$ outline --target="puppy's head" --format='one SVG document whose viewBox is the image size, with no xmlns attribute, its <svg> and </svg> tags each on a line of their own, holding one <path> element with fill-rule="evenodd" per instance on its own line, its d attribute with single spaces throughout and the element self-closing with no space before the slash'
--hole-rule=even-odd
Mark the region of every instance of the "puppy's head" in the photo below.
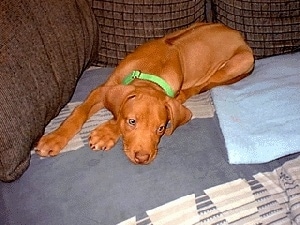
<svg viewBox="0 0 300 225">
<path fill-rule="evenodd" d="M 141 87 L 137 88 L 130 85 L 126 86 L 121 85 L 111 88 L 106 97 L 105 107 L 112 112 L 118 123 L 121 135 L 123 139 L 123 145 L 124 151 L 130 161 L 136 164 L 148 164 L 153 161 L 157 154 L 159 141 L 164 134 L 170 135 L 176 128 L 190 120 L 191 116 L 191 112 L 177 101 L 168 97 L 162 92 Z M 167 127 L 168 122 L 170 126 Z"/>
</svg>

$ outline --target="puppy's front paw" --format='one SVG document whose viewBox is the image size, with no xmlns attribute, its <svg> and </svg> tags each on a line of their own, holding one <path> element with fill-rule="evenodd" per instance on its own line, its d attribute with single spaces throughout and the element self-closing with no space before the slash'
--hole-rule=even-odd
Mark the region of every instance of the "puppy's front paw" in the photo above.
<svg viewBox="0 0 300 225">
<path fill-rule="evenodd" d="M 97 130 L 92 131 L 89 138 L 89 144 L 92 150 L 102 150 L 106 151 L 111 149 L 116 143 L 118 141 L 119 135 L 114 134 L 113 132 L 105 131 L 99 129 L 95 129 Z"/>
<path fill-rule="evenodd" d="M 43 157 L 50 156 L 54 156 L 58 155 L 61 150 L 65 147 L 67 143 L 67 139 L 64 137 L 60 135 L 58 135 L 54 133 L 50 133 L 42 137 L 35 148 L 36 153 L 41 156 Z"/>
</svg>

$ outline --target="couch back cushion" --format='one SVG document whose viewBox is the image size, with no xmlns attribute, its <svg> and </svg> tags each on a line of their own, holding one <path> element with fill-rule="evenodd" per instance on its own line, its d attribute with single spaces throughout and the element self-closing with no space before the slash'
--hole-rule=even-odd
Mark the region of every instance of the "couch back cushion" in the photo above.
<svg viewBox="0 0 300 225">
<path fill-rule="evenodd" d="M 300 50 L 300 1 L 296 0 L 271 0 L 273 1 L 265 0 L 211 0 L 213 13 L 213 22 L 220 22 L 243 33 L 249 45 L 253 48 L 255 57 L 259 58 L 286 53 L 290 53 L 295 51 Z"/>
<path fill-rule="evenodd" d="M 0 171 L 0 181 L 12 181 L 21 176 L 29 165 L 30 159 L 30 151 L 36 142 L 43 134 L 45 125 L 56 115 L 64 104 L 70 99 L 79 76 L 88 65 L 97 48 L 97 26 L 89 5 L 86 0 L 66 0 L 62 1 L 50 0 L 13 0 L 2 0 L 0 4 L 0 81 Z"/>
<path fill-rule="evenodd" d="M 205 1 L 199 0 L 189 1 L 191 0 L 150 0 L 146 1 L 124 0 L 93 0 L 93 9 L 101 30 L 101 36 L 98 55 L 98 64 L 104 66 L 116 66 L 120 60 L 124 58 L 128 53 L 132 52 L 135 48 L 148 40 L 161 37 L 168 33 L 185 28 L 197 21 L 205 21 Z"/>
</svg>

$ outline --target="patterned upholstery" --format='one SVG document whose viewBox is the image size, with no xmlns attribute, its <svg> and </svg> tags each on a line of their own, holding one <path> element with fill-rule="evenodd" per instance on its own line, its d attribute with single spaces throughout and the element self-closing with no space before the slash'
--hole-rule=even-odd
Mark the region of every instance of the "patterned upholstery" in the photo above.
<svg viewBox="0 0 300 225">
<path fill-rule="evenodd" d="M 98 56 L 98 64 L 104 66 L 116 66 L 121 58 L 122 60 L 126 55 L 134 50 L 138 46 L 151 39 L 161 37 L 168 33 L 184 28 L 197 21 L 204 21 L 205 17 L 205 1 L 199 0 L 192 1 L 188 0 L 149 0 L 145 1 L 123 0 L 93 0 L 93 9 L 101 31 L 101 35 Z"/>
<path fill-rule="evenodd" d="M 220 22 L 243 33 L 249 45 L 253 48 L 256 58 L 260 58 L 280 54 L 293 52 L 300 49 L 300 1 L 296 0 L 276 0 L 272 1 L 266 0 L 212 0 L 213 18 L 214 22 Z"/>
<path fill-rule="evenodd" d="M 300 49 L 300 1 L 296 0 L 277 0 L 273 1 L 265 0 L 228 0 L 198 0 L 192 1 L 186 0 L 182 1 L 178 0 L 161 0 L 157 1 L 151 0 L 144 1 L 106 0 L 93 0 L 93 8 L 102 34 L 100 38 L 100 43 L 98 55 L 98 64 L 104 66 L 116 66 L 121 59 L 131 52 L 138 46 L 151 39 L 163 36 L 167 33 L 186 27 L 197 21 L 210 22 L 218 22 L 223 23 L 230 27 L 241 31 L 252 48 L 257 59 L 263 57 L 296 51 Z"/>
</svg>

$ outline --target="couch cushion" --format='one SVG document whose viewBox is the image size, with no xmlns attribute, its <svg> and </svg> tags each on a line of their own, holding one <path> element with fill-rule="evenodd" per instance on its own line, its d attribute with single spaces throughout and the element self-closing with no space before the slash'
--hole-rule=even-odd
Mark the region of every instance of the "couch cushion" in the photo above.
<svg viewBox="0 0 300 225">
<path fill-rule="evenodd" d="M 129 53 L 133 51 L 138 46 L 151 39 L 161 37 L 170 32 L 187 27 L 196 21 L 203 21 L 205 18 L 205 1 L 197 0 L 193 1 L 187 0 L 155 0 L 145 1 L 123 0 L 93 0 L 93 9 L 99 24 L 101 24 L 101 36 L 98 57 L 98 64 L 103 66 L 114 66 L 118 64 L 119 60 L 124 58 Z"/>
<path fill-rule="evenodd" d="M 215 22 L 221 22 L 232 28 L 239 30 L 244 34 L 247 41 L 254 51 L 256 58 L 260 58 L 285 53 L 289 53 L 300 49 L 300 1 L 294 0 L 275 0 L 271 1 L 267 0 L 212 0 L 213 18 Z"/>
<path fill-rule="evenodd" d="M 67 0 L 63 1 L 47 0 L 30 0 L 26 1 L 18 0 L 13 1 L 3 0 L 0 4 L 0 41 L 0 118 L 1 122 L 0 127 L 0 181 L 11 181 L 20 177 L 30 164 L 30 151 L 34 144 L 43 133 L 45 125 L 58 113 L 61 108 L 71 97 L 78 77 L 88 65 L 97 48 L 97 27 L 88 3 L 84 0 Z"/>
</svg>

